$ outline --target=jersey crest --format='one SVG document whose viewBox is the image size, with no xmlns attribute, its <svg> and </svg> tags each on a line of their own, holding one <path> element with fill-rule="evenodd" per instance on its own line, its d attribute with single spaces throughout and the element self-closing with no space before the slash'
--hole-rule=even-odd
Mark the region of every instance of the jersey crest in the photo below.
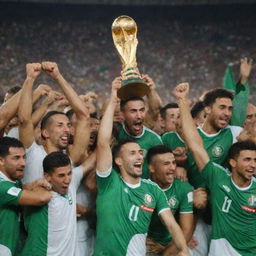
<svg viewBox="0 0 256 256">
<path fill-rule="evenodd" d="M 256 195 L 251 195 L 248 200 L 249 207 L 250 206 L 256 207 Z"/>
<path fill-rule="evenodd" d="M 152 196 L 148 194 L 145 194 L 144 199 L 145 204 L 149 206 L 152 204 L 153 200 Z"/>
<path fill-rule="evenodd" d="M 175 196 L 171 196 L 173 197 L 169 198 L 168 203 L 171 208 L 174 208 L 176 205 L 178 201 L 177 200 Z"/>
<path fill-rule="evenodd" d="M 223 155 L 224 151 L 223 147 L 219 144 L 216 144 L 212 149 L 212 155 L 215 157 L 219 157 Z"/>
</svg>

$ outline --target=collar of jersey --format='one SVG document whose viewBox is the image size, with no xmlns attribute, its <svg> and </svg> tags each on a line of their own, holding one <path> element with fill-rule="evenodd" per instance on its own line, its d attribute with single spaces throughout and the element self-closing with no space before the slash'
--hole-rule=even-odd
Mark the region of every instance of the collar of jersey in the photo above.
<svg viewBox="0 0 256 256">
<path fill-rule="evenodd" d="M 16 183 L 16 181 L 13 181 L 6 176 L 1 170 L 0 172 L 0 178 L 1 176 L 4 180 L 14 183 Z"/>
<path fill-rule="evenodd" d="M 206 136 L 209 137 L 213 137 L 219 135 L 222 130 L 226 128 L 226 127 L 222 129 L 220 129 L 217 133 L 211 134 L 206 133 L 203 129 L 202 126 L 198 126 L 197 128 Z"/>
<path fill-rule="evenodd" d="M 237 185 L 235 183 L 232 178 L 232 175 L 231 177 L 231 181 L 232 183 L 238 190 L 243 191 L 250 189 L 251 185 L 252 187 L 253 179 L 251 179 L 251 183 L 246 187 L 240 187 Z"/>
<path fill-rule="evenodd" d="M 134 189 L 140 187 L 141 183 L 141 179 L 140 178 L 139 183 L 135 184 L 131 184 L 127 182 L 121 177 L 124 183 L 130 188 Z"/>
<path fill-rule="evenodd" d="M 164 190 L 164 192 L 169 190 L 173 185 L 173 181 L 171 185 L 170 183 L 170 186 L 168 188 L 164 189 L 162 189 L 163 192 Z"/>
<path fill-rule="evenodd" d="M 145 131 L 145 128 L 143 124 L 143 129 L 142 134 L 138 136 L 134 136 L 132 135 L 126 130 L 124 122 L 122 122 L 122 126 L 126 134 L 131 137 L 136 138 L 140 138 L 144 135 Z"/>
</svg>

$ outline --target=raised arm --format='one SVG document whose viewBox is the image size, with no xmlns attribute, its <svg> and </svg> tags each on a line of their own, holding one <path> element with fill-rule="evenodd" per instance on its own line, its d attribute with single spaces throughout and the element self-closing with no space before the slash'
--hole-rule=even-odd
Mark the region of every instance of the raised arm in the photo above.
<svg viewBox="0 0 256 256">
<path fill-rule="evenodd" d="M 189 90 L 189 84 L 187 83 L 182 83 L 178 85 L 177 85 L 173 92 L 173 93 L 177 100 L 179 105 L 181 121 L 184 139 L 187 146 L 192 153 L 199 170 L 201 171 L 204 167 L 209 161 L 210 160 L 208 155 L 204 148 L 202 139 L 201 138 L 196 128 L 195 124 L 191 115 L 189 106 L 189 102 L 187 98 Z"/>
<path fill-rule="evenodd" d="M 26 65 L 26 68 L 27 76 L 25 80 L 21 91 L 20 102 L 18 112 L 18 114 L 20 122 L 19 129 L 19 133 L 20 139 L 26 148 L 30 147 L 35 139 L 34 136 L 34 129 L 32 121 L 32 97 L 33 93 L 32 92 L 33 85 L 35 80 L 40 73 L 41 71 L 41 64 L 39 63 L 30 63 Z"/>
<path fill-rule="evenodd" d="M 70 148 L 69 153 L 70 157 L 75 165 L 80 164 L 81 158 L 88 146 L 89 142 L 90 132 L 89 113 L 83 102 L 74 90 L 64 78 L 60 72 L 56 63 L 52 62 L 43 62 L 42 65 L 43 70 L 57 82 L 61 88 L 75 113 L 76 114 L 77 122 L 75 129 L 74 142 L 72 147 Z"/>
<path fill-rule="evenodd" d="M 116 105 L 118 102 L 117 93 L 117 89 L 120 88 L 121 82 L 121 77 L 117 77 L 112 83 L 112 90 L 110 100 L 105 111 L 99 128 L 97 144 L 97 157 L 96 170 L 100 172 L 106 172 L 112 165 L 112 154 L 110 145 L 111 141 L 112 132 L 113 126 L 113 118 Z"/>
</svg>

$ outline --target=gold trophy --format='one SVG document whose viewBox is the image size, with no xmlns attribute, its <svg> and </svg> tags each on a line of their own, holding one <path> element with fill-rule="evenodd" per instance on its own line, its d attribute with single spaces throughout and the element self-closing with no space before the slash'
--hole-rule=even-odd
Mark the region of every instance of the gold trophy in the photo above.
<svg viewBox="0 0 256 256">
<path fill-rule="evenodd" d="M 118 91 L 117 94 L 120 99 L 125 100 L 134 97 L 141 97 L 145 96 L 148 92 L 149 88 L 145 82 L 142 78 L 137 67 L 136 56 L 136 51 L 138 43 L 137 36 L 137 25 L 135 21 L 131 17 L 127 16 L 120 16 L 115 19 L 112 25 L 112 34 L 113 40 L 119 56 L 122 63 L 122 73 L 121 71 L 122 78 L 121 87 Z"/>
</svg>

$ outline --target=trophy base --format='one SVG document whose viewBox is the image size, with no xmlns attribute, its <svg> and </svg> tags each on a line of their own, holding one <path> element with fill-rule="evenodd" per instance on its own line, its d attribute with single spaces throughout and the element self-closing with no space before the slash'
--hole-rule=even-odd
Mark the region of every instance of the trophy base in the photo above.
<svg viewBox="0 0 256 256">
<path fill-rule="evenodd" d="M 122 100 L 127 100 L 131 98 L 138 97 L 143 97 L 149 92 L 149 88 L 145 81 L 139 78 L 129 78 L 131 79 L 124 80 L 121 82 L 121 86 L 122 86 L 117 92 L 117 96 Z"/>
</svg>

